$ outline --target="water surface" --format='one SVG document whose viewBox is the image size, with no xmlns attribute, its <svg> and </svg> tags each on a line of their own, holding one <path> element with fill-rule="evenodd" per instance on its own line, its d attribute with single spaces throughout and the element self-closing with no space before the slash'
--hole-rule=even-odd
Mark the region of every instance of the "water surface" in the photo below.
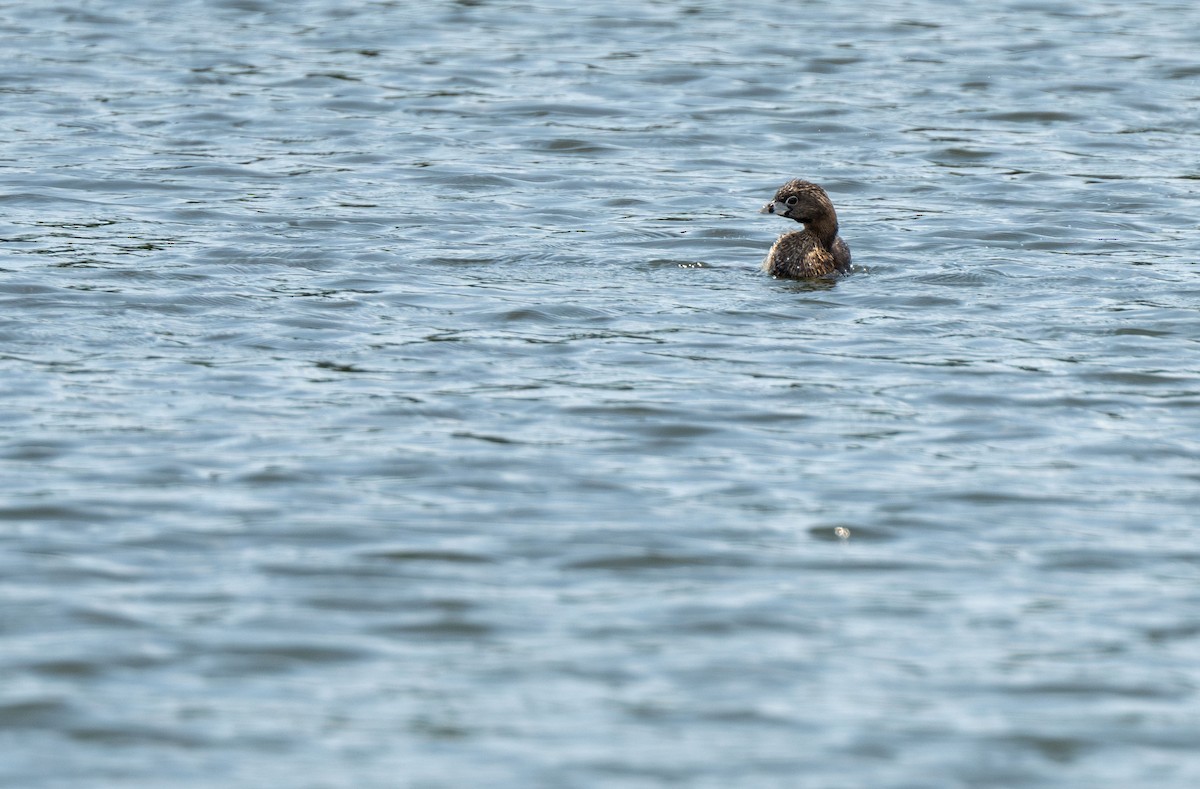
<svg viewBox="0 0 1200 789">
<path fill-rule="evenodd" d="M 4 3 L 0 15 L 8 67 L 0 82 L 0 303 L 0 671 L 0 783 L 13 786 L 594 787 L 1185 787 L 1199 783 L 1200 412 L 1196 101 L 1200 99 L 1200 12 L 1192 3 L 1006 2 L 968 11 L 931 0 L 823 3 L 614 2 L 602 8 L 555 2 L 94 2 L 74 6 Z M 837 284 L 772 281 L 757 266 L 784 223 L 755 213 L 780 183 L 799 176 L 826 186 L 859 269 Z"/>
</svg>

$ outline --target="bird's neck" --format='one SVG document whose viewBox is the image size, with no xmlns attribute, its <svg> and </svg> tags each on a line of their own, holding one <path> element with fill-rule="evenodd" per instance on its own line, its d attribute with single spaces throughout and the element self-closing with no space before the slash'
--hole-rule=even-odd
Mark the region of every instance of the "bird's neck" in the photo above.
<svg viewBox="0 0 1200 789">
<path fill-rule="evenodd" d="M 805 224 L 805 228 L 811 234 L 827 249 L 831 249 L 838 234 L 839 227 L 836 215 L 831 215 L 817 218 Z"/>
</svg>

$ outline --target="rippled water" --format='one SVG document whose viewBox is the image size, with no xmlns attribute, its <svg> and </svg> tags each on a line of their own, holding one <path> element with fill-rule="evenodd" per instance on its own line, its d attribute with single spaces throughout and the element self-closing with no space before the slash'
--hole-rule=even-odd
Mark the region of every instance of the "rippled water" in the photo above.
<svg viewBox="0 0 1200 789">
<path fill-rule="evenodd" d="M 0 259 L 0 601 L 0 784 L 7 786 L 597 787 L 1185 787 L 1200 783 L 1200 371 L 1199 232 L 1200 6 L 1173 2 L 829 3 L 626 2 L 95 2 L 2 4 Z M 756 268 L 783 224 L 756 209 L 793 176 L 822 182 L 833 197 L 859 270 L 835 285 L 774 281 Z"/>
</svg>

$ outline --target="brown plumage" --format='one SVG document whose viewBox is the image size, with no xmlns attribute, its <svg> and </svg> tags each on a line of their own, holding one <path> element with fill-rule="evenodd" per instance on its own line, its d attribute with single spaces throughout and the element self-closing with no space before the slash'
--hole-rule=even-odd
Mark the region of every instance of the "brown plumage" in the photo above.
<svg viewBox="0 0 1200 789">
<path fill-rule="evenodd" d="M 851 259 L 850 249 L 838 235 L 838 222 L 836 212 L 826 192 L 817 184 L 797 179 L 784 184 L 760 213 L 774 214 L 800 222 L 805 229 L 783 234 L 771 248 L 763 264 L 763 269 L 774 276 L 797 279 L 826 277 L 849 272 Z"/>
</svg>

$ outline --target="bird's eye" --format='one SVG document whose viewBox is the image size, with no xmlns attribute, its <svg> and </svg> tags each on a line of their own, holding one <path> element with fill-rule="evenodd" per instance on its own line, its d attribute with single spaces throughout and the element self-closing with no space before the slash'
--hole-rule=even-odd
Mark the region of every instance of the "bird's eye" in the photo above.
<svg viewBox="0 0 1200 789">
<path fill-rule="evenodd" d="M 795 205 L 798 201 L 798 197 L 794 195 L 788 197 L 785 202 L 789 207 Z"/>
</svg>

